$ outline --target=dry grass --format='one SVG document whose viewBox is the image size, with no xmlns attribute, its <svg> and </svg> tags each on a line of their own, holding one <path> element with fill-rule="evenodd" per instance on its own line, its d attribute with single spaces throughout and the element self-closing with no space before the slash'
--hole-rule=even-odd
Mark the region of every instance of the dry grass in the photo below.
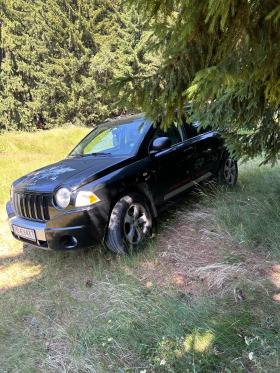
<svg viewBox="0 0 280 373">
<path fill-rule="evenodd" d="M 268 272 L 273 263 L 260 253 L 253 253 L 247 248 L 237 247 L 234 240 L 230 237 L 229 233 L 220 226 L 214 216 L 212 208 L 202 208 L 198 206 L 187 210 L 185 206 L 180 209 L 176 209 L 172 217 L 172 222 L 164 220 L 162 224 L 161 231 L 155 239 L 155 245 L 157 249 L 154 260 L 140 263 L 138 277 L 145 281 L 148 287 L 156 284 L 167 289 L 174 287 L 197 296 L 213 294 L 217 296 L 223 296 L 226 291 L 230 290 L 234 291 L 240 282 L 250 284 L 250 286 L 263 288 L 268 276 Z"/>
</svg>

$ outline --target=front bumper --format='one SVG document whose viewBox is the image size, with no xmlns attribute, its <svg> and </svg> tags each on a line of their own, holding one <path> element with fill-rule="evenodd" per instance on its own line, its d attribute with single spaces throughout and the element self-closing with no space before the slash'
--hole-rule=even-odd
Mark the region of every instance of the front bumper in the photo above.
<svg viewBox="0 0 280 373">
<path fill-rule="evenodd" d="M 94 245 L 99 244 L 103 241 L 106 230 L 107 220 L 97 215 L 100 213 L 99 208 L 94 211 L 88 208 L 72 210 L 70 210 L 46 222 L 36 221 L 21 217 L 16 216 L 11 203 L 9 201 L 6 206 L 8 217 L 8 222 L 10 230 L 14 237 L 22 242 L 44 249 L 51 250 L 71 250 Z M 25 229 L 34 231 L 35 240 L 34 240 L 18 235 L 14 228 L 15 226 Z"/>
</svg>

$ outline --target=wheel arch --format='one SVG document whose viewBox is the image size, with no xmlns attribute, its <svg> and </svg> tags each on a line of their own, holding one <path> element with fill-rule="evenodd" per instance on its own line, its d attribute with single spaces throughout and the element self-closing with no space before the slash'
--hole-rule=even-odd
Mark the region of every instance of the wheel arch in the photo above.
<svg viewBox="0 0 280 373">
<path fill-rule="evenodd" d="M 224 147 L 220 154 L 219 158 L 219 162 L 217 164 L 215 175 L 218 172 L 225 157 L 230 155 L 230 153 L 226 147 Z"/>
<path fill-rule="evenodd" d="M 131 193 L 136 193 L 144 197 L 146 201 L 147 202 L 151 212 L 152 218 L 154 218 L 158 216 L 158 212 L 154 202 L 153 199 L 152 194 L 149 187 L 145 182 L 133 185 L 126 189 L 119 192 L 112 198 L 110 206 L 110 211 L 108 216 L 103 239 L 103 244 L 105 241 L 108 230 L 108 227 L 112 211 L 117 202 L 123 197 Z"/>
<path fill-rule="evenodd" d="M 228 187 L 232 187 L 236 184 L 238 176 L 238 167 L 237 160 L 231 157 L 231 155 L 230 153 L 226 148 L 222 155 L 218 170 L 217 175 L 218 180 L 221 185 L 225 185 Z M 225 179 L 224 170 L 225 162 L 229 159 L 230 159 L 234 162 L 235 166 L 235 172 L 233 175 L 234 179 L 231 184 Z M 231 170 L 230 174 L 232 172 Z"/>
</svg>

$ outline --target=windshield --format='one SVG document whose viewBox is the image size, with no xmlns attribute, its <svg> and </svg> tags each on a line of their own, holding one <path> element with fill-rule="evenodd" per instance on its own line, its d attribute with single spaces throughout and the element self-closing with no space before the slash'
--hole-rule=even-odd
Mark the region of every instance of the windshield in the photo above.
<svg viewBox="0 0 280 373">
<path fill-rule="evenodd" d="M 150 121 L 145 121 L 142 115 L 133 116 L 123 119 L 102 124 L 95 129 L 80 142 L 69 155 L 70 156 L 108 155 L 130 155 L 136 152 L 143 138 L 149 127 Z"/>
</svg>

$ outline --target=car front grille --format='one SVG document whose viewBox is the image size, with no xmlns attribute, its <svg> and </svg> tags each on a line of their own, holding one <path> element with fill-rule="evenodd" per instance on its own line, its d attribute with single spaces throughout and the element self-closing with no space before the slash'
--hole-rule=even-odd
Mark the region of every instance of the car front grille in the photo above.
<svg viewBox="0 0 280 373">
<path fill-rule="evenodd" d="M 50 195 L 46 194 L 34 194 L 22 193 L 14 192 L 13 203 L 15 210 L 16 215 L 36 220 L 45 221 L 50 219 L 49 214 L 49 203 Z"/>
</svg>

